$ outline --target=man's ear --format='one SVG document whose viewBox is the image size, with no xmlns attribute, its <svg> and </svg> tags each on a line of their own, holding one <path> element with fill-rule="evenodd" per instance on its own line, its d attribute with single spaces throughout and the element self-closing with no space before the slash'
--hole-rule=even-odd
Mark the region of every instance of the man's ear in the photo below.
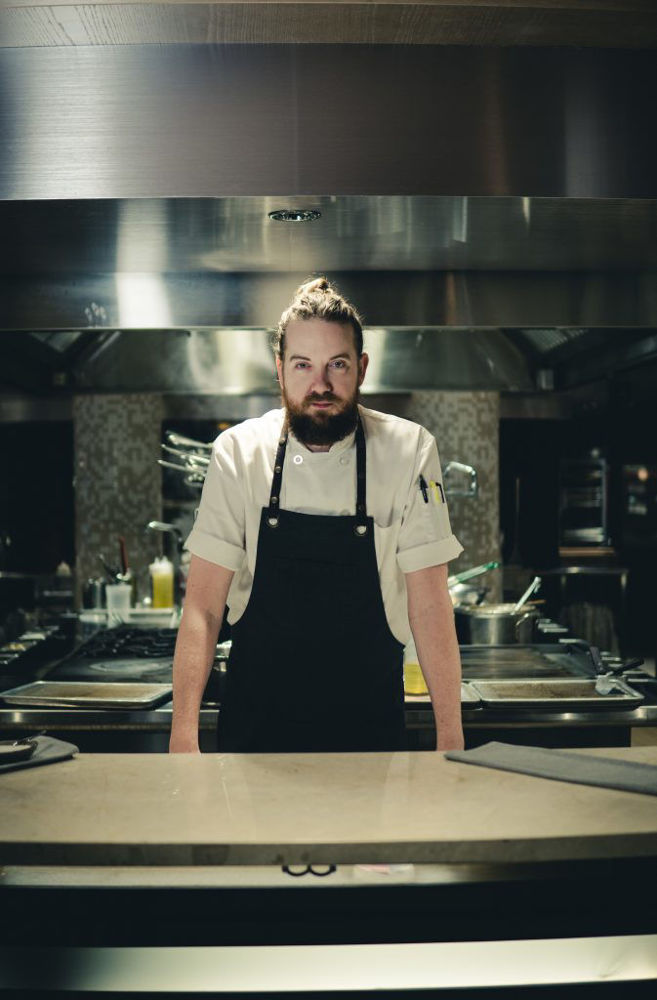
<svg viewBox="0 0 657 1000">
<path fill-rule="evenodd" d="M 276 360 L 277 377 L 280 384 L 283 385 L 283 377 L 282 373 L 283 371 L 283 367 L 282 362 L 280 358 L 276 357 L 275 362 Z"/>
<path fill-rule="evenodd" d="M 360 387 L 364 380 L 365 375 L 369 361 L 369 356 L 364 352 L 359 359 L 359 369 L 358 386 Z"/>
</svg>

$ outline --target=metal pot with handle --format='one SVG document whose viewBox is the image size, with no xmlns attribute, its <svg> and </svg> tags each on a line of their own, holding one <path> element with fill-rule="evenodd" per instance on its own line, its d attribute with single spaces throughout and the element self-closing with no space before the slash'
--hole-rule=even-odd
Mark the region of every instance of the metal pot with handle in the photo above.
<svg viewBox="0 0 657 1000">
<path fill-rule="evenodd" d="M 479 605 L 484 598 L 489 588 L 466 582 L 484 573 L 499 567 L 500 563 L 496 561 L 492 561 L 469 569 L 448 577 L 448 588 L 453 605 L 465 604 L 470 605 Z"/>
<path fill-rule="evenodd" d="M 455 607 L 456 630 L 459 642 L 463 644 L 492 645 L 527 644 L 533 642 L 536 626 L 539 616 L 538 610 L 534 608 L 524 608 L 515 612 L 515 605 L 511 603 L 473 606 L 459 605 Z"/>
</svg>

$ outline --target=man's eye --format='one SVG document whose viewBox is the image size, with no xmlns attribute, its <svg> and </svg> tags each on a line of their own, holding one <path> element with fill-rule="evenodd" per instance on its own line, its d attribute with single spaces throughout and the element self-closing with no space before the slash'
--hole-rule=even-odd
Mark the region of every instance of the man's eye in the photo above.
<svg viewBox="0 0 657 1000">
<path fill-rule="evenodd" d="M 298 362 L 294 365 L 296 369 L 300 369 L 308 367 L 307 363 L 303 362 Z"/>
<path fill-rule="evenodd" d="M 343 360 L 336 360 L 336 361 L 332 363 L 334 368 L 345 368 L 347 363 Z"/>
</svg>

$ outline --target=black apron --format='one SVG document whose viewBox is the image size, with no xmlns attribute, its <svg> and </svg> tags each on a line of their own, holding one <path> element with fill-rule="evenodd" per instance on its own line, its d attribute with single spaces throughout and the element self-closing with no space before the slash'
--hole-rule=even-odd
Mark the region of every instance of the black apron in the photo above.
<svg viewBox="0 0 657 1000">
<path fill-rule="evenodd" d="M 357 488 L 355 516 L 308 515 L 279 509 L 288 427 L 283 427 L 275 461 L 269 507 L 262 509 L 253 586 L 245 612 L 231 630 L 232 642 L 225 695 L 219 715 L 218 748 L 225 752 L 285 752 L 384 751 L 404 748 L 403 646 L 390 631 L 385 613 L 376 558 L 373 519 L 366 513 L 366 448 L 360 419 L 356 430 Z"/>
</svg>

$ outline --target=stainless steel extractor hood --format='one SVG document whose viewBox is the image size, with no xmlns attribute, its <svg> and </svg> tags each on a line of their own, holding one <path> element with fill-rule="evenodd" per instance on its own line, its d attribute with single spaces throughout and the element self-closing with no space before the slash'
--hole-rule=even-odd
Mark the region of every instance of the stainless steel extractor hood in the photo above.
<svg viewBox="0 0 657 1000">
<path fill-rule="evenodd" d="M 401 391 L 426 387 L 525 390 L 550 383 L 545 371 L 604 336 L 619 363 L 644 356 L 657 325 L 657 142 L 647 123 L 657 100 L 657 67 L 651 50 L 357 45 L 132 45 L 0 49 L 1 100 L 0 141 L 0 386 L 36 391 L 151 389 L 157 391 L 248 393 L 269 391 L 272 372 L 266 337 L 299 282 L 312 273 L 327 273 L 364 313 L 372 362 L 371 391 Z M 269 215 L 277 209 L 312 210 L 320 216 L 308 223 L 276 222 Z"/>
<path fill-rule="evenodd" d="M 357 304 L 366 319 L 366 346 L 372 358 L 368 387 L 370 392 L 396 392 L 422 388 L 527 390 L 536 387 L 536 373 L 550 366 L 550 358 L 591 328 L 605 328 L 611 340 L 628 348 L 657 324 L 657 202 L 652 200 L 426 196 L 284 197 L 0 202 L 0 226 L 14 237 L 0 251 L 0 340 L 5 384 L 23 380 L 23 387 L 111 391 L 139 390 L 236 394 L 275 392 L 268 335 L 298 284 L 313 273 L 325 273 Z M 314 221 L 296 223 L 273 221 L 271 212 L 284 207 L 314 211 Z M 25 371 L 38 372 L 41 365 L 42 381 L 25 385 Z"/>
</svg>

